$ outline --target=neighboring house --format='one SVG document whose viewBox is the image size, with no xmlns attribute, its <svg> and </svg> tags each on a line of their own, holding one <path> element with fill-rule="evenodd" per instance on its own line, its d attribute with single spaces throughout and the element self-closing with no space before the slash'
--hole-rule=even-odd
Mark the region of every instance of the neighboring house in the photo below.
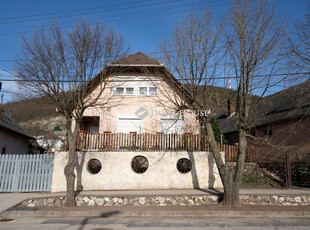
<svg viewBox="0 0 310 230">
<path fill-rule="evenodd" d="M 296 159 L 310 158 L 310 79 L 305 82 L 289 88 L 269 96 L 263 98 L 261 102 L 257 103 L 252 109 L 251 125 L 253 127 L 249 133 L 254 137 L 250 140 L 256 144 L 257 153 L 263 153 L 273 155 L 282 155 L 289 154 L 294 155 Z M 220 124 L 221 130 L 227 141 L 231 144 L 238 143 L 238 131 L 235 125 L 233 110 L 228 108 L 228 113 L 217 115 L 217 120 Z"/>
<path fill-rule="evenodd" d="M 35 139 L 22 129 L 22 127 L 18 124 L 8 115 L 5 112 L 0 110 L 1 114 L 0 115 L 0 154 L 27 154 L 29 151 L 30 141 L 36 140 Z"/>
<path fill-rule="evenodd" d="M 81 126 L 81 130 L 91 133 L 102 133 L 106 132 L 117 133 L 129 133 L 133 132 L 140 133 L 199 133 L 199 127 L 195 115 L 181 111 L 177 112 L 179 106 L 176 105 L 184 104 L 186 108 L 186 102 L 181 101 L 181 94 L 187 94 L 177 80 L 167 69 L 163 64 L 152 58 L 140 52 L 139 52 L 117 60 L 106 67 L 109 71 L 109 75 L 105 76 L 107 85 L 100 98 L 98 104 L 101 104 L 100 99 L 104 104 L 106 99 L 110 101 L 102 106 L 98 105 L 93 108 L 89 108 L 85 111 L 83 120 Z M 92 89 L 91 96 L 96 94 L 101 86 L 102 79 L 97 79 L 98 83 L 97 88 Z"/>
</svg>

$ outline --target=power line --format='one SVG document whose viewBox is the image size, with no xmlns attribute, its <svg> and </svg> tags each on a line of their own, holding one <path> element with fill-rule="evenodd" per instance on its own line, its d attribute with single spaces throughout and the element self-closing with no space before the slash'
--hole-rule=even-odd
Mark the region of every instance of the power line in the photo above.
<svg viewBox="0 0 310 230">
<path fill-rule="evenodd" d="M 111 19 L 115 17 L 119 18 L 116 22 L 120 22 L 116 24 L 119 24 L 125 21 L 125 22 L 129 22 L 128 20 L 136 19 L 140 19 L 144 17 L 150 17 L 164 15 L 161 13 L 162 14 L 157 14 L 142 16 L 135 17 L 133 18 L 120 18 L 118 17 L 121 16 L 131 15 L 131 13 L 127 13 L 127 14 L 120 15 L 114 16 L 110 16 L 99 19 L 101 20 L 107 20 Z M 35 30 L 29 30 L 31 31 L 17 32 L 0 34 L 0 36 L 7 36 L 16 35 L 22 33 L 28 33 L 35 32 Z M 198 8 L 195 8 L 193 7 L 192 10 L 201 10 L 204 8 L 205 4 L 205 3 L 199 4 L 192 5 L 192 3 L 190 6 L 195 6 Z M 167 14 L 170 16 L 172 16 L 172 14 L 178 14 L 182 12 L 184 11 L 175 11 L 173 12 L 164 13 Z M 174 4 L 173 9 L 187 7 L 187 5 L 184 5 L 176 7 Z M 73 26 L 71 22 L 68 24 L 72 25 L 64 28 L 72 28 Z M 28 28 L 35 28 L 33 27 L 23 27 L 23 29 Z M 165 2 L 162 4 L 170 4 L 169 2 Z M 90 19 L 90 21 L 95 20 L 99 21 L 98 20 L 98 19 Z M 188 12 L 188 9 L 187 9 L 183 12 Z M 221 9 L 228 8 L 226 7 L 222 7 Z M 225 6 L 223 5 L 216 5 L 219 6 Z M 17 29 L 10 29 L 13 30 L 19 30 Z M 194 1 L 198 1 L 196 0 L 191 0 Z M 141 22 L 141 20 L 138 21 Z M 44 24 L 40 25 L 43 26 L 43 25 Z M 217 9 L 212 9 L 215 10 Z M 109 13 L 112 11 L 108 12 Z"/>
<path fill-rule="evenodd" d="M 0 70 L 1 70 L 8 73 L 12 75 L 13 75 L 15 74 L 11 72 L 1 67 L 0 66 Z"/>
<path fill-rule="evenodd" d="M 253 78 L 263 78 L 267 77 L 284 76 L 304 75 L 309 75 L 310 73 L 310 72 L 296 72 L 294 73 L 289 73 L 269 74 L 265 74 L 257 75 Z M 6 82 L 4 81 L 10 82 L 14 81 L 19 82 L 45 82 L 47 81 L 45 80 L 39 80 L 33 79 L 29 80 L 17 79 L 8 79 L 2 78 L 4 79 L 0 79 L 0 81 Z M 131 80 L 132 79 L 128 80 L 112 80 L 108 81 L 104 80 L 103 82 L 144 82 L 148 80 L 142 79 L 144 80 L 139 79 L 135 79 Z M 228 77 L 203 77 L 202 80 L 224 80 L 228 79 Z M 55 80 L 48 80 L 47 82 L 52 82 L 69 83 L 73 83 L 76 81 L 62 80 L 57 81 Z M 193 80 L 188 78 L 183 78 L 178 76 L 177 79 L 181 81 L 188 81 Z M 91 82 L 93 78 L 92 79 L 84 81 L 81 81 L 84 83 Z M 231 76 L 232 79 L 238 79 L 241 77 L 236 77 Z M 151 79 L 148 81 L 152 81 Z"/>
<path fill-rule="evenodd" d="M 47 21 L 53 19 L 61 19 L 79 16 L 85 16 L 89 15 L 102 14 L 107 12 L 105 11 L 95 11 L 93 12 L 84 13 L 80 14 L 76 14 L 60 16 L 55 17 L 51 18 L 47 18 L 33 19 L 20 21 L 14 22 L 10 22 L 0 23 L 1 26 L 5 25 L 22 24 L 30 22 L 45 21 Z M 168 1 L 163 1 L 154 3 L 150 3 L 142 5 L 125 7 L 121 8 L 114 9 L 110 9 L 109 8 L 108 13 L 121 11 L 128 10 L 143 8 L 148 7 L 166 5 L 178 2 L 178 3 L 181 1 L 175 0 L 172 0 Z M 196 1 L 198 0 L 191 0 L 191 2 Z M 144 2 L 145 4 L 145 1 L 141 1 Z"/>
<path fill-rule="evenodd" d="M 180 9 L 184 8 L 184 6 L 180 6 L 178 7 L 174 7 L 172 11 L 161 13 L 152 14 L 148 15 L 137 16 L 126 18 L 120 18 L 117 16 L 112 16 L 103 18 L 98 21 L 98 19 L 91 19 L 88 21 L 94 21 L 99 22 L 103 20 L 107 21 L 108 22 L 114 18 L 118 18 L 119 19 L 112 21 L 115 22 L 118 24 L 125 22 L 129 23 L 131 21 L 129 20 L 137 19 L 150 18 L 164 15 L 168 15 L 170 16 L 175 15 L 181 13 L 188 13 L 188 9 L 178 10 L 177 11 L 174 9 L 182 8 Z M 39 30 L 29 30 L 21 32 L 4 33 L 0 34 L 1 37 L 8 36 L 17 35 L 23 33 L 23 34 L 32 33 L 37 31 Z M 75 24 L 73 23 L 69 23 L 68 26 L 65 26 L 61 28 L 63 29 L 67 29 L 74 28 Z M 193 10 L 200 10 L 201 8 L 202 7 L 198 8 L 193 8 Z M 131 15 L 129 14 L 123 14 L 125 15 L 120 15 L 122 16 Z"/>
<path fill-rule="evenodd" d="M 145 0 L 141 0 L 143 1 L 136 1 L 132 2 L 132 1 L 128 3 L 115 4 L 104 6 L 100 6 L 89 8 L 84 8 L 73 10 L 61 11 L 38 14 L 26 15 L 12 17 L 0 18 L 0 20 L 10 20 L 14 19 L 29 18 L 43 16 L 59 14 L 62 14 L 75 12 L 91 10 L 105 8 L 117 6 L 126 5 L 130 5 L 142 2 L 145 2 Z"/>
<path fill-rule="evenodd" d="M 108 22 L 114 18 L 117 18 L 117 20 L 114 20 L 113 23 L 116 22 L 116 24 L 121 24 L 125 22 L 130 24 L 130 20 L 137 19 L 138 19 L 140 20 L 135 22 L 143 22 L 143 21 L 139 19 L 147 18 L 149 18 L 167 15 L 171 17 L 172 15 L 176 15 L 182 13 L 188 13 L 188 9 L 187 8 L 185 9 L 176 11 L 175 9 L 187 7 L 185 6 L 180 6 L 178 7 L 173 7 L 173 11 L 161 13 L 158 13 L 149 15 L 145 15 L 126 18 L 119 18 L 119 16 L 114 16 L 106 17 L 102 18 L 98 21 L 98 18 L 88 20 L 91 21 L 93 21 L 100 22 L 100 21 L 104 22 Z M 32 33 L 37 31 L 39 30 L 26 30 L 28 31 L 16 32 L 8 33 L 4 33 L 0 34 L 1 37 L 10 36 L 14 35 Z M 75 24 L 70 22 L 67 26 L 62 27 L 62 29 L 67 29 L 74 28 Z M 203 7 L 199 7 L 195 8 L 192 8 L 192 10 L 201 10 L 202 8 Z M 120 16 L 132 15 L 129 13 L 121 15 Z M 18 31 L 18 29 L 13 29 L 14 32 L 14 30 Z M 33 27 L 27 27 L 30 28 L 35 28 Z M 23 30 L 25 28 L 24 26 Z"/>
<path fill-rule="evenodd" d="M 168 53 L 173 53 L 178 51 L 176 50 L 169 50 L 167 51 L 163 51 L 165 52 L 161 51 L 145 52 L 143 52 L 144 54 L 149 55 L 163 54 Z M 22 61 L 26 61 L 26 59 L 0 59 L 0 62 L 11 62 Z M 115 56 L 109 55 L 105 56 L 108 57 L 113 57 Z M 158 57 L 161 58 L 165 56 L 163 56 Z"/>
</svg>

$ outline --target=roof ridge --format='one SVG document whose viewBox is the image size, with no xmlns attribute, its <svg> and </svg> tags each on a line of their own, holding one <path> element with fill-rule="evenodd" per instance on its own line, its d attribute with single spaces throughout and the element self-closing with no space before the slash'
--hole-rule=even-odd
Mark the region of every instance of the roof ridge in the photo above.
<svg viewBox="0 0 310 230">
<path fill-rule="evenodd" d="M 131 54 L 125 57 L 123 57 L 111 63 L 111 65 L 161 65 L 163 64 L 154 58 L 140 51 L 137 52 L 132 54 Z"/>
<path fill-rule="evenodd" d="M 140 51 L 135 53 L 136 54 L 138 54 L 138 53 L 143 55 L 159 63 L 160 64 L 161 64 L 158 60 Z"/>
</svg>

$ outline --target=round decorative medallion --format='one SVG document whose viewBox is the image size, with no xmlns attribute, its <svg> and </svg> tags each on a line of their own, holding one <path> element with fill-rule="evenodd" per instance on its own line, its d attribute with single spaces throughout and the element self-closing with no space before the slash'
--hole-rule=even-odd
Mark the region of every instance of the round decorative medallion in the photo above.
<svg viewBox="0 0 310 230">
<path fill-rule="evenodd" d="M 131 166 L 134 172 L 141 174 L 147 171 L 147 170 L 149 166 L 149 164 L 147 158 L 143 156 L 136 156 L 132 159 Z"/>
<path fill-rule="evenodd" d="M 186 173 L 190 172 L 192 168 L 192 164 L 190 160 L 186 158 L 182 158 L 178 160 L 177 163 L 177 170 L 181 173 Z"/>
<path fill-rule="evenodd" d="M 88 161 L 87 168 L 89 172 L 89 173 L 94 174 L 98 174 L 101 170 L 102 166 L 101 162 L 97 159 L 91 159 Z"/>
</svg>

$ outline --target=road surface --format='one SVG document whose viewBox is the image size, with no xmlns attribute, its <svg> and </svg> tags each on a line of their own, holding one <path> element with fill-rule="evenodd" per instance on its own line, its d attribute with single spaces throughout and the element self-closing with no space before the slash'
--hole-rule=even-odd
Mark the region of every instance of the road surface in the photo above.
<svg viewBox="0 0 310 230">
<path fill-rule="evenodd" d="M 39 218 L 18 218 L 13 220 L 7 219 L 0 219 L 0 230 L 13 230 L 17 229 L 30 230 L 76 230 L 121 230 L 125 229 L 138 230 L 151 230 L 158 229 L 179 230 L 183 229 L 196 230 L 203 230 L 201 229 L 214 230 L 247 230 L 252 229 L 256 230 L 275 229 L 303 229 L 308 230 L 310 225 L 310 220 L 306 219 L 246 219 L 248 218 L 240 219 L 149 219 L 145 219 L 99 218 Z"/>
</svg>

